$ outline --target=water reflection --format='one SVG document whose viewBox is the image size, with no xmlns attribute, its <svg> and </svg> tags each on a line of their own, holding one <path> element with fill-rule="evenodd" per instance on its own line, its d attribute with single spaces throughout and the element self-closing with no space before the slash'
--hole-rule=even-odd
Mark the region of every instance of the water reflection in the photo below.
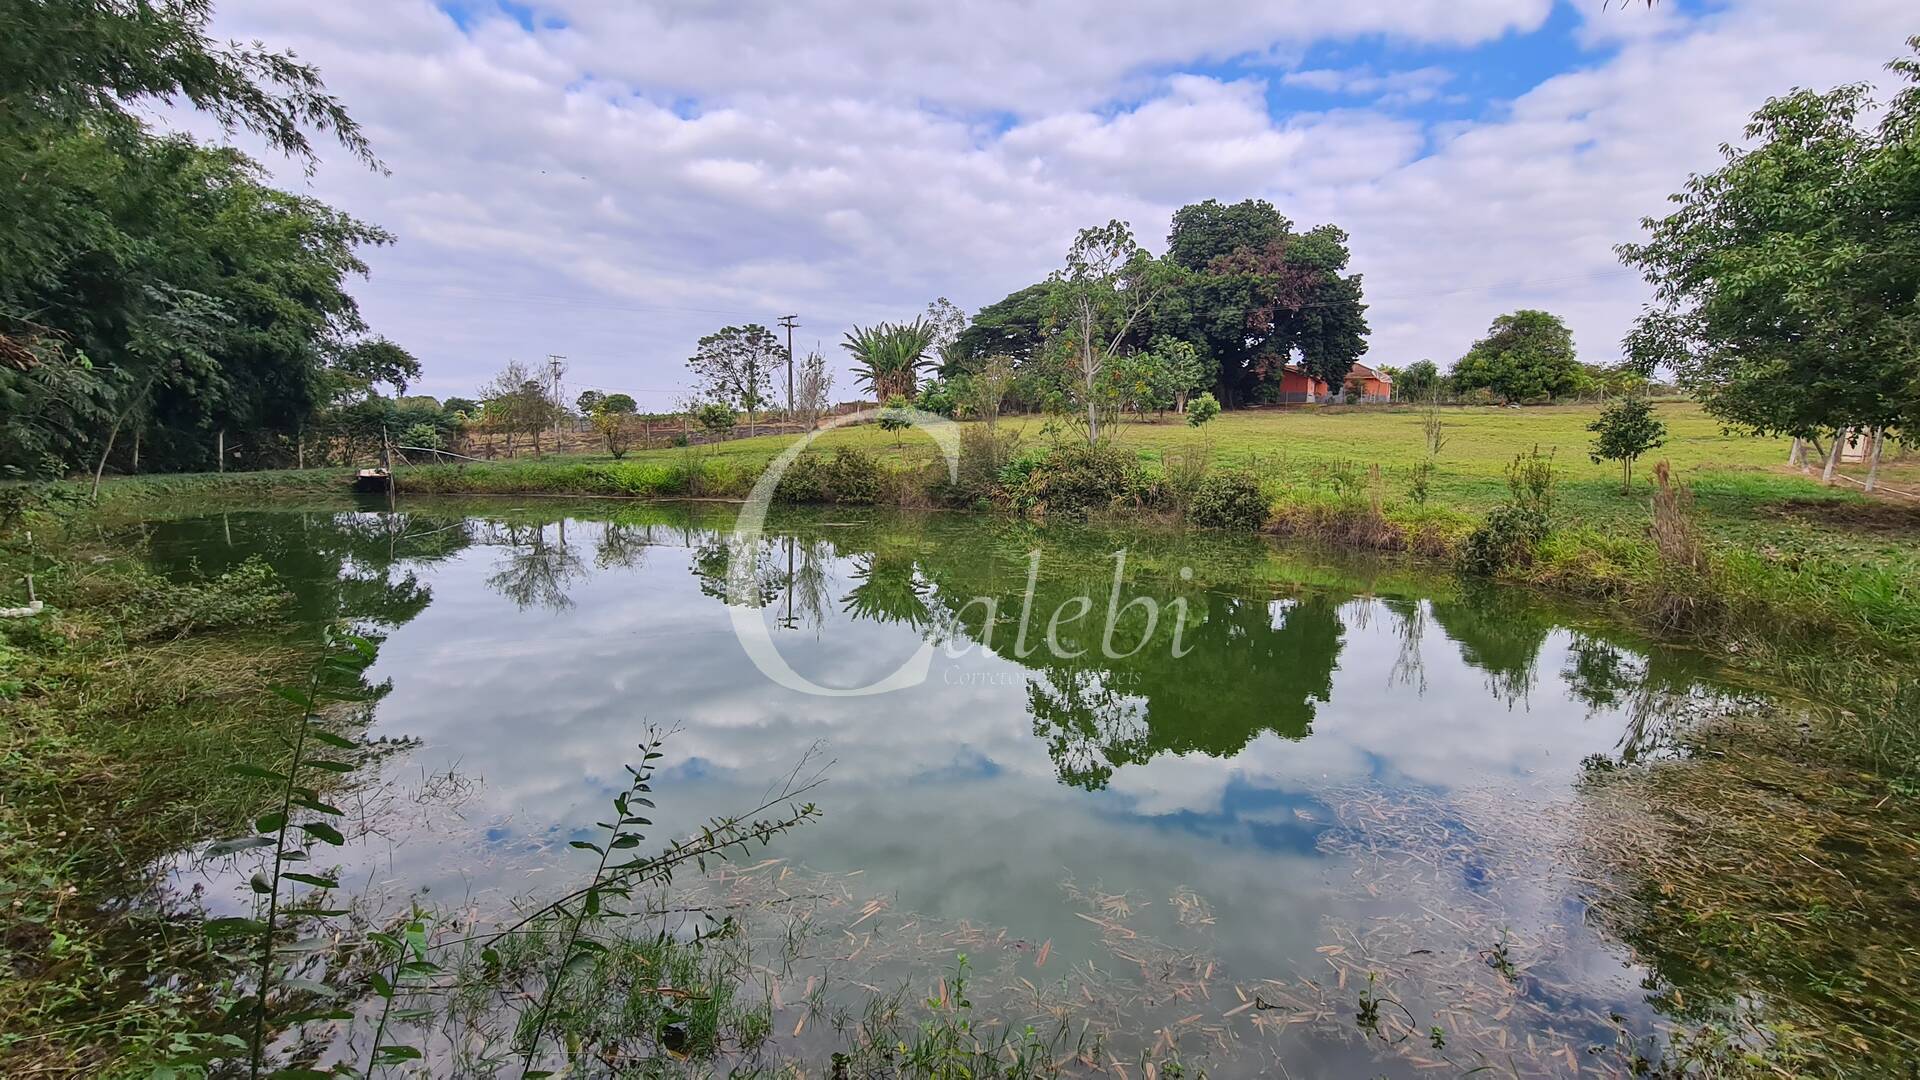
<svg viewBox="0 0 1920 1080">
<path fill-rule="evenodd" d="M 1008 928 L 1083 965 L 1091 930 L 1060 903 L 1063 878 L 1157 898 L 1149 923 L 1177 888 L 1193 887 L 1212 905 L 1219 952 L 1252 978 L 1291 970 L 1320 943 L 1322 923 L 1353 905 L 1327 883 L 1346 851 L 1328 838 L 1356 818 L 1349 792 L 1363 789 L 1404 805 L 1444 805 L 1456 793 L 1497 789 L 1502 809 L 1544 803 L 1572 792 L 1584 757 L 1637 760 L 1669 746 L 1674 715 L 1713 690 L 1694 657 L 1593 628 L 1577 630 L 1527 596 L 1231 539 L 1020 525 L 955 516 L 850 521 L 800 513 L 775 520 L 756 546 L 733 548 L 725 510 L 638 506 L 600 515 L 426 505 L 399 512 L 221 514 L 146 526 L 154 560 L 175 575 L 213 574 L 256 554 L 282 573 L 310 625 L 341 618 L 386 638 L 374 677 L 392 682 L 375 715 L 375 733 L 423 740 L 398 763 L 409 773 L 474 776 L 481 784 L 454 820 L 393 829 L 394 848 L 347 851 L 343 876 L 496 904 L 562 878 L 567 851 L 624 777 L 619 767 L 645 723 L 680 727 L 660 783 L 664 835 L 750 804 L 817 743 L 838 762 L 821 797 L 826 820 L 781 842 L 780 855 L 826 870 L 850 872 L 904 909 Z M 941 645 L 926 685 L 869 699 L 823 699 L 784 690 L 758 675 L 734 639 L 724 604 L 735 563 L 747 571 L 751 599 L 792 667 L 823 685 L 854 686 L 893 669 L 925 639 Z M 1529 885 L 1488 892 L 1490 856 L 1468 849 L 1458 824 L 1445 826 L 1456 856 L 1419 879 L 1440 909 L 1458 889 L 1500 927 L 1578 927 L 1559 894 Z M 1605 943 L 1582 938 L 1591 970 L 1622 970 Z M 1551 862 L 1554 853 L 1514 842 L 1515 857 Z"/>
</svg>

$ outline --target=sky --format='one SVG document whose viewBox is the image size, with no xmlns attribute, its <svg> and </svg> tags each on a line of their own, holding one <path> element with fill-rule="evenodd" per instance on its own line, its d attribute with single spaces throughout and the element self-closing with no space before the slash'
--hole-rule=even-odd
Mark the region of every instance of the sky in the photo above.
<svg viewBox="0 0 1920 1080">
<path fill-rule="evenodd" d="M 691 387 L 685 363 L 699 337 L 722 326 L 798 315 L 797 353 L 818 346 L 837 370 L 836 398 L 855 397 L 839 342 L 850 325 L 910 318 L 943 295 L 971 313 L 1057 268 L 1077 229 L 1119 217 L 1157 253 L 1175 208 L 1204 199 L 1266 198 L 1301 228 L 1331 221 L 1347 231 L 1370 311 L 1369 364 L 1450 363 L 1503 311 L 1541 306 L 1567 319 L 1583 359 L 1608 363 L 1649 290 L 1614 254 L 1692 173 L 1710 168 L 1767 96 L 1861 80 L 1890 86 L 1882 67 L 1920 27 L 1910 0 L 1663 0 L 1653 8 L 1611 0 L 1138 0 L 1134 2 L 955 0 L 877 4 L 864 0 L 330 0 L 218 0 L 212 33 L 298 53 L 360 120 L 388 172 L 374 173 L 330 145 L 314 173 L 266 157 L 279 180 L 392 231 L 397 243 L 369 253 L 370 277 L 352 286 L 370 325 L 418 355 L 427 372 L 414 392 L 469 396 L 507 361 L 567 357 L 567 388 L 630 392 L 648 409 L 670 409 Z M 204 119 L 160 116 L 207 136 Z"/>
</svg>

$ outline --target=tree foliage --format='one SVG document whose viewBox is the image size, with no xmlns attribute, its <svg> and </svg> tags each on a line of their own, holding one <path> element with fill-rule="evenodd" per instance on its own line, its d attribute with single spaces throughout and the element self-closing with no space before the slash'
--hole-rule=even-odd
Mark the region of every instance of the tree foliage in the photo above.
<svg viewBox="0 0 1920 1080">
<path fill-rule="evenodd" d="M 1723 147 L 1724 165 L 1712 172 L 1691 177 L 1668 217 L 1647 220 L 1648 241 L 1619 248 L 1622 260 L 1644 272 L 1657 298 L 1631 330 L 1624 347 L 1645 373 L 1668 365 L 1714 416 L 1753 433 L 1813 437 L 1853 427 L 1910 430 L 1920 417 L 1920 183 L 1920 59 L 1908 56 L 1888 66 L 1907 83 L 1872 124 L 1875 107 L 1866 84 L 1850 84 L 1822 93 L 1803 89 L 1766 102 L 1745 127 L 1745 148 Z M 1908 42 L 1920 54 L 1920 37 Z"/>
<path fill-rule="evenodd" d="M 1176 277 L 1167 264 L 1154 259 L 1136 243 L 1127 223 L 1112 219 L 1107 225 L 1082 229 L 1067 254 L 1064 267 L 1049 277 L 1048 309 L 1050 321 L 1061 328 L 1061 340 L 1074 390 L 1085 410 L 1088 442 L 1097 443 L 1101 436 L 1100 416 L 1103 404 L 1112 404 L 1111 385 L 1103 374 L 1137 326 L 1143 326 Z"/>
<path fill-rule="evenodd" d="M 215 431 L 232 433 L 244 458 L 289 459 L 295 438 L 318 409 L 333 404 L 343 382 L 404 384 L 419 368 L 388 342 L 360 342 L 365 327 L 342 281 L 364 270 L 356 250 L 391 238 L 319 202 L 271 188 L 257 165 L 237 152 L 150 131 L 140 115 L 158 103 L 184 101 L 230 129 L 246 130 L 311 168 L 316 159 L 308 131 L 328 132 L 355 155 L 373 164 L 365 139 L 313 70 L 287 54 L 216 42 L 205 34 L 206 0 L 46 0 L 7 5 L 0 21 L 0 189 L 0 470 L 38 475 L 105 461 L 118 436 L 129 432 L 149 468 L 211 466 Z"/>
<path fill-rule="evenodd" d="M 1455 364 L 1451 376 L 1457 390 L 1485 388 L 1506 402 L 1516 402 L 1543 399 L 1573 392 L 1580 370 L 1575 354 L 1571 333 L 1561 318 L 1545 311 L 1525 309 L 1495 318 L 1486 337 L 1477 341 L 1465 356 Z"/>
<path fill-rule="evenodd" d="M 698 392 L 730 409 L 745 412 L 752 428 L 755 412 L 769 403 L 772 397 L 771 372 L 787 358 L 784 347 L 767 328 L 759 324 L 726 327 L 699 340 L 695 355 L 689 359 L 688 366 L 696 376 Z"/>
<path fill-rule="evenodd" d="M 1589 458 L 1596 464 L 1606 461 L 1620 461 L 1623 468 L 1623 494 L 1631 490 L 1631 474 L 1634 461 L 1647 452 L 1665 444 L 1667 432 L 1664 424 L 1653 415 L 1653 406 L 1644 396 L 1629 396 L 1616 399 L 1604 407 L 1599 417 L 1588 425 L 1588 430 L 1596 434 Z"/>
<path fill-rule="evenodd" d="M 854 357 L 855 381 L 864 386 L 882 402 L 898 397 L 909 398 L 913 396 L 919 372 L 927 360 L 927 354 L 943 330 L 923 317 L 908 323 L 880 323 L 870 327 L 855 327 L 845 335 L 842 347 Z"/>
<path fill-rule="evenodd" d="M 1155 320 L 1154 331 L 1186 338 L 1220 367 L 1215 391 L 1228 404 L 1255 401 L 1276 390 L 1281 368 L 1295 359 L 1310 374 L 1338 387 L 1366 349 L 1367 327 L 1360 275 L 1344 273 L 1349 261 L 1346 233 L 1331 224 L 1296 233 L 1291 222 L 1264 200 L 1251 199 L 1227 206 L 1212 199 L 1184 207 L 1174 215 L 1168 242 L 1168 261 L 1187 272 Z"/>
</svg>

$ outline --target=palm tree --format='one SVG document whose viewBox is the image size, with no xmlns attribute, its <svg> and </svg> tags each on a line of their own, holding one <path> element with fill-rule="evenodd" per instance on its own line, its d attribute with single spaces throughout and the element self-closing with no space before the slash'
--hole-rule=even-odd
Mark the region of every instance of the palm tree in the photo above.
<svg viewBox="0 0 1920 1080">
<path fill-rule="evenodd" d="M 855 381 L 870 388 L 878 400 L 884 402 L 896 395 L 909 398 L 914 394 L 917 372 L 926 362 L 926 355 L 933 342 L 935 329 L 922 318 L 917 318 L 908 324 L 881 323 L 867 328 L 856 327 L 846 334 L 842 346 L 855 357 Z"/>
</svg>

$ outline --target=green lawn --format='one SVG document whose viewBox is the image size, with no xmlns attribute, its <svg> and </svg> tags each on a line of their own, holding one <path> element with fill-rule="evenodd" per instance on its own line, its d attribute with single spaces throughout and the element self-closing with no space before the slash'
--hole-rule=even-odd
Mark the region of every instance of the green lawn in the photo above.
<svg viewBox="0 0 1920 1080">
<path fill-rule="evenodd" d="M 1903 561 L 1920 558 L 1920 502 L 1866 499 L 1848 488 L 1829 488 L 1786 467 L 1787 441 L 1730 435 L 1694 404 L 1675 401 L 1656 410 L 1669 429 L 1669 443 L 1638 463 L 1632 495 L 1621 495 L 1619 465 L 1588 460 L 1589 425 L 1599 406 L 1445 408 L 1445 443 L 1437 458 L 1430 504 L 1477 515 L 1505 495 L 1504 470 L 1515 455 L 1535 447 L 1554 454 L 1560 501 L 1568 524 L 1640 532 L 1647 521 L 1647 495 L 1653 462 L 1666 459 L 1695 495 L 1701 523 L 1715 540 L 1760 551 L 1821 550 L 1825 558 Z M 1113 437 L 1155 462 L 1166 450 L 1203 443 L 1221 465 L 1254 469 L 1277 488 L 1326 486 L 1364 478 L 1377 463 L 1390 500 L 1405 498 L 1413 466 L 1426 454 L 1422 410 L 1414 408 L 1287 408 L 1228 412 L 1199 430 L 1177 420 L 1121 423 Z M 869 424 L 823 433 L 815 447 L 855 446 L 897 461 L 926 461 L 936 453 L 925 437 L 909 430 L 896 436 Z M 738 439 L 703 448 L 710 461 L 754 471 L 792 441 L 790 435 Z M 1027 445 L 1041 445 L 1049 438 L 1042 417 L 1010 417 L 1001 422 Z M 1883 464 L 1886 483 L 1909 490 L 1920 488 L 1920 459 Z M 683 459 L 683 449 L 656 449 L 628 454 L 625 462 L 670 466 Z M 571 455 L 546 461 L 579 464 L 611 460 L 603 456 Z M 1863 477 L 1863 468 L 1849 465 L 1845 472 Z"/>
</svg>

